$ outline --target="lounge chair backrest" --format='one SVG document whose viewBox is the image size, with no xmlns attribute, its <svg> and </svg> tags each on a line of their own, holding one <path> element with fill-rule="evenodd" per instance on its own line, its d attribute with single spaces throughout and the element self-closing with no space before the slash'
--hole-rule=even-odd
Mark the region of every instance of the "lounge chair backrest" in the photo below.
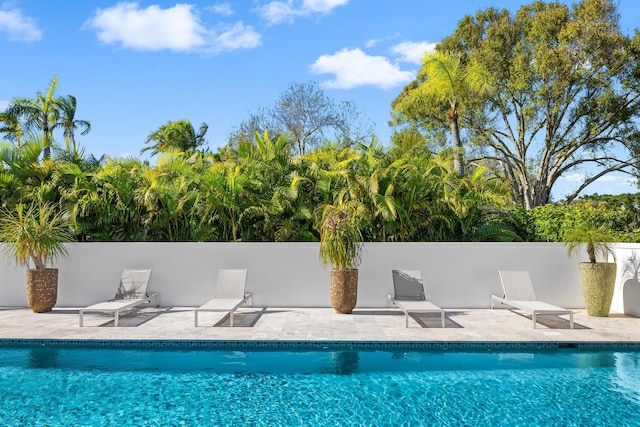
<svg viewBox="0 0 640 427">
<path fill-rule="evenodd" d="M 123 269 L 119 285 L 116 294 L 115 299 L 138 299 L 147 297 L 147 288 L 152 270 L 150 269 L 137 270 L 129 269 Z"/>
<path fill-rule="evenodd" d="M 531 279 L 528 271 L 499 271 L 500 276 L 505 298 L 509 300 L 519 301 L 535 301 L 537 300 Z"/>
<path fill-rule="evenodd" d="M 420 270 L 392 270 L 393 278 L 395 299 L 401 301 L 423 301 L 426 299 Z"/>
<path fill-rule="evenodd" d="M 220 269 L 218 272 L 218 276 L 215 288 L 214 298 L 225 299 L 241 299 L 245 297 L 245 290 L 247 273 L 247 269 Z"/>
</svg>

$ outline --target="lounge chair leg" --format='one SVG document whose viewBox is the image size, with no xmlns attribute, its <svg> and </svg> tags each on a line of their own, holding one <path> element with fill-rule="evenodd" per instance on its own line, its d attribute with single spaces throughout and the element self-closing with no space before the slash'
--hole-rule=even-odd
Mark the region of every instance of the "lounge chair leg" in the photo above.
<svg viewBox="0 0 640 427">
<path fill-rule="evenodd" d="M 83 312 L 84 311 L 80 310 L 79 315 L 79 326 L 82 327 L 83 325 Z"/>
<path fill-rule="evenodd" d="M 536 326 L 536 315 L 535 310 L 532 315 L 533 327 L 535 330 Z"/>
<path fill-rule="evenodd" d="M 408 328 L 408 312 L 405 312 L 405 327 Z"/>
<path fill-rule="evenodd" d="M 441 327 L 444 328 L 445 328 L 445 314 L 443 310 L 441 313 Z"/>
<path fill-rule="evenodd" d="M 119 318 L 119 313 L 117 310 L 115 313 L 115 318 L 114 323 L 116 328 L 118 326 Z"/>
<path fill-rule="evenodd" d="M 233 320 L 234 314 L 232 311 L 230 314 L 230 327 L 233 327 Z"/>
<path fill-rule="evenodd" d="M 573 313 L 571 313 L 570 316 L 570 329 L 574 329 L 574 322 Z"/>
<path fill-rule="evenodd" d="M 194 323 L 195 327 L 198 327 L 198 312 L 199 311 L 195 310 L 195 316 Z"/>
</svg>

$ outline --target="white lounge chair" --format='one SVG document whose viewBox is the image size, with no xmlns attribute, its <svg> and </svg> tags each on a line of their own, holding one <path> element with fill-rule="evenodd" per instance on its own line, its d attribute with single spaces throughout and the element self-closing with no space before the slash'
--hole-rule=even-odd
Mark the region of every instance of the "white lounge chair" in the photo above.
<svg viewBox="0 0 640 427">
<path fill-rule="evenodd" d="M 245 292 L 247 273 L 247 269 L 219 269 L 214 294 L 214 298 L 194 310 L 195 322 L 195 326 L 198 327 L 198 315 L 200 311 L 219 312 L 229 312 L 230 318 L 230 326 L 233 327 L 233 320 L 234 312 L 241 306 L 247 304 L 251 305 L 251 293 Z"/>
<path fill-rule="evenodd" d="M 492 294 L 491 299 L 491 308 L 494 309 L 496 303 L 504 304 L 515 308 L 532 315 L 533 328 L 536 328 L 537 317 L 543 315 L 549 315 L 553 316 L 566 315 L 570 315 L 570 328 L 574 329 L 573 311 L 538 300 L 536 297 L 532 282 L 528 271 L 499 271 L 504 294 L 503 298 Z"/>
<path fill-rule="evenodd" d="M 402 310 L 405 315 L 405 327 L 408 327 L 408 318 L 410 313 L 440 313 L 441 317 L 441 326 L 445 328 L 445 310 L 426 299 L 425 293 L 420 271 L 402 270 L 392 270 L 394 289 L 394 295 L 388 294 L 388 302 Z"/>
<path fill-rule="evenodd" d="M 120 313 L 142 305 L 152 305 L 159 306 L 160 302 L 160 297 L 158 292 L 148 292 L 147 289 L 152 269 L 147 269 L 141 270 L 123 269 L 119 285 L 116 291 L 115 298 L 109 301 L 102 302 L 83 308 L 79 310 L 79 326 L 83 327 L 83 315 L 88 312 L 114 314 L 114 325 L 118 326 Z"/>
</svg>

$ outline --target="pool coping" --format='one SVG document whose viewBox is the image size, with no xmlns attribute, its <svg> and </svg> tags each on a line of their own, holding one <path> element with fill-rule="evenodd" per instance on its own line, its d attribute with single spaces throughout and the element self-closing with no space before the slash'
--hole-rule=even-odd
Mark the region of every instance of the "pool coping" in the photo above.
<svg viewBox="0 0 640 427">
<path fill-rule="evenodd" d="M 615 350 L 640 351 L 640 342 L 626 341 L 521 341 L 383 341 L 321 340 L 195 340 L 177 339 L 173 340 L 161 339 L 51 339 L 29 338 L 0 338 L 0 348 L 29 347 L 54 347 L 71 348 L 75 347 L 94 348 L 130 348 L 153 349 L 176 349 L 259 350 L 365 350 L 436 350 L 440 351 L 479 350 L 491 351 L 496 350 L 555 350 L 566 349 L 589 350 Z"/>
</svg>

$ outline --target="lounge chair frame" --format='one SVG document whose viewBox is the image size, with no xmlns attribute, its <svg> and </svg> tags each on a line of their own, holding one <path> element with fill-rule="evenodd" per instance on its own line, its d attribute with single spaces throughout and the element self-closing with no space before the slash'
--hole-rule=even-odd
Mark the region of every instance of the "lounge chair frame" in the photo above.
<svg viewBox="0 0 640 427">
<path fill-rule="evenodd" d="M 574 312 L 570 310 L 541 301 L 537 300 L 528 271 L 505 271 L 501 270 L 499 273 L 504 293 L 502 297 L 491 295 L 491 309 L 495 309 L 497 303 L 515 308 L 532 315 L 532 327 L 537 328 L 537 316 L 556 316 L 569 315 L 570 329 L 574 329 Z M 509 280 L 518 280 L 522 280 L 525 286 L 531 289 L 525 289 L 526 292 L 513 299 L 509 298 L 507 289 Z"/>
<path fill-rule="evenodd" d="M 422 282 L 420 271 L 402 270 L 393 270 L 392 273 L 394 281 L 394 289 L 398 274 L 402 274 L 406 275 L 420 283 L 422 286 L 422 293 L 412 300 L 397 299 L 394 294 L 387 294 L 387 302 L 388 306 L 394 306 L 400 309 L 405 314 L 405 327 L 408 328 L 408 318 L 411 313 L 419 314 L 420 313 L 439 313 L 441 320 L 441 327 L 445 329 L 445 310 L 430 301 L 426 299 L 424 292 L 424 286 Z"/>
<path fill-rule="evenodd" d="M 246 283 L 246 278 L 247 270 L 229 270 L 221 269 L 218 273 L 218 277 L 216 285 L 216 291 L 214 298 L 194 310 L 194 326 L 197 327 L 199 326 L 198 316 L 200 312 L 228 312 L 230 319 L 230 327 L 233 327 L 234 321 L 234 314 L 239 307 L 252 305 L 252 294 L 244 291 Z M 219 288 L 225 278 L 232 281 L 237 280 L 234 285 L 238 287 L 237 289 L 227 289 L 219 292 Z M 238 280 L 242 276 L 242 282 Z M 231 277 L 224 277 L 229 274 Z M 242 289 L 239 289 L 241 285 Z"/>
<path fill-rule="evenodd" d="M 84 326 L 83 318 L 85 313 L 105 313 L 114 315 L 114 326 L 118 327 L 120 313 L 131 310 L 143 305 L 153 305 L 157 307 L 160 305 L 160 294 L 157 292 L 149 292 L 146 290 L 151 276 L 151 269 L 128 269 L 123 269 L 117 294 L 115 299 L 98 303 L 79 309 L 79 327 Z M 143 284 L 142 290 L 140 289 Z"/>
<path fill-rule="evenodd" d="M 107 301 L 95 304 L 85 308 L 79 309 L 79 326 L 83 327 L 83 317 L 84 313 L 99 313 L 114 314 L 114 326 L 118 327 L 120 313 L 127 311 L 146 305 L 151 305 L 157 307 L 160 305 L 160 294 L 157 292 L 149 292 L 147 298 L 137 299 L 127 299 Z"/>
</svg>

